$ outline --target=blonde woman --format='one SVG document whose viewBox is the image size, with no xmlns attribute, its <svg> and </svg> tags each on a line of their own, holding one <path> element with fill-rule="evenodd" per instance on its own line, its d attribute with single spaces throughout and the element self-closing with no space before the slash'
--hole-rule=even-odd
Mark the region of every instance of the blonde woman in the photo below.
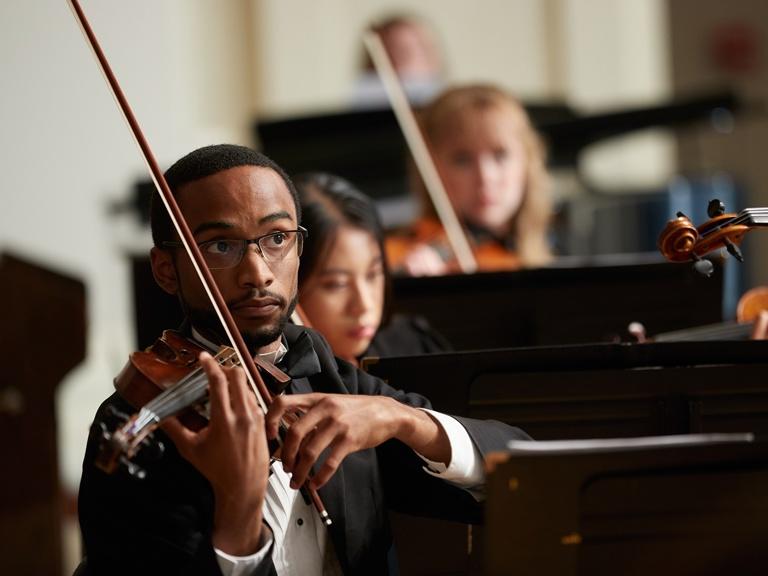
<svg viewBox="0 0 768 576">
<path fill-rule="evenodd" d="M 481 270 L 511 269 L 544 265 L 552 258 L 547 238 L 552 206 L 549 180 L 545 167 L 545 150 L 524 109 L 516 99 L 500 88 L 489 85 L 472 85 L 449 89 L 421 112 L 420 123 L 439 174 L 455 211 L 467 232 Z M 388 259 L 393 268 L 412 275 L 435 275 L 456 271 L 444 234 L 426 195 L 424 215 L 405 235 L 394 236 L 387 243 Z"/>
</svg>

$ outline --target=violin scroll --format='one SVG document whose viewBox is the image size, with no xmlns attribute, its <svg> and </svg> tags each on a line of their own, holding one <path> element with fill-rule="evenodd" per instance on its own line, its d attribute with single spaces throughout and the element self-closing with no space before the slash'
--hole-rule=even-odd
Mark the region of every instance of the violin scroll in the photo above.
<svg viewBox="0 0 768 576">
<path fill-rule="evenodd" d="M 658 244 L 659 250 L 666 259 L 673 262 L 695 261 L 698 268 L 702 257 L 710 252 L 724 248 L 739 261 L 743 263 L 743 256 L 738 246 L 742 241 L 746 233 L 755 228 L 768 225 L 768 208 L 754 208 L 746 209 L 737 214 L 726 214 L 723 203 L 716 199 L 709 202 L 708 211 L 710 219 L 697 227 L 686 215 L 679 211 L 676 218 L 668 222 L 659 237 Z"/>
<path fill-rule="evenodd" d="M 686 215 L 678 211 L 676 219 L 669 221 L 660 235 L 658 242 L 658 247 L 662 255 L 668 260 L 672 262 L 685 262 L 691 260 L 695 252 L 696 245 L 699 240 L 699 233 L 696 227 Z"/>
</svg>

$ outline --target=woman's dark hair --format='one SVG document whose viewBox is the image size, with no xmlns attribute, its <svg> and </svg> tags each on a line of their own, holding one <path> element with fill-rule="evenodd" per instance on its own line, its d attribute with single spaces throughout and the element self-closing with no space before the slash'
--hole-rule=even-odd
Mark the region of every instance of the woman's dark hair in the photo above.
<svg viewBox="0 0 768 576">
<path fill-rule="evenodd" d="M 308 231 L 308 236 L 305 241 L 298 276 L 299 290 L 307 279 L 313 275 L 322 264 L 333 247 L 339 228 L 345 225 L 364 230 L 372 235 L 381 253 L 385 279 L 385 293 L 382 325 L 388 318 L 388 305 L 390 298 L 390 278 L 384 246 L 384 231 L 376 208 L 372 200 L 343 178 L 328 173 L 314 172 L 297 175 L 292 180 L 297 189 L 302 215 L 302 224 Z"/>
</svg>

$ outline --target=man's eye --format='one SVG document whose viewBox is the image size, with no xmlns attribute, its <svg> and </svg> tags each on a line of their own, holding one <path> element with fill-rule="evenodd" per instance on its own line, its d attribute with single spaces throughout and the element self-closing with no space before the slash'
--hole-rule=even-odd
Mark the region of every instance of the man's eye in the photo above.
<svg viewBox="0 0 768 576">
<path fill-rule="evenodd" d="M 287 234 L 283 233 L 276 233 L 269 236 L 265 239 L 268 247 L 274 247 L 282 245 L 287 239 Z"/>
<path fill-rule="evenodd" d="M 231 252 L 234 248 L 232 242 L 224 240 L 220 240 L 218 241 L 214 241 L 206 244 L 205 248 L 205 252 L 218 255 L 227 254 Z"/>
</svg>

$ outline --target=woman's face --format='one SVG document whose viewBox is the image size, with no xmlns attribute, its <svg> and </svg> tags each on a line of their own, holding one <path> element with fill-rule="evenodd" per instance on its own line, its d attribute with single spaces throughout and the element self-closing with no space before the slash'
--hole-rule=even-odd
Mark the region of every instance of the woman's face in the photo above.
<svg viewBox="0 0 768 576">
<path fill-rule="evenodd" d="M 432 143 L 432 147 L 438 171 L 458 216 L 463 219 L 500 235 L 507 233 L 510 220 L 520 208 L 525 196 L 527 156 L 524 146 L 518 135 L 519 128 L 511 110 L 502 105 L 481 110 L 473 109 L 460 113 L 454 125 L 445 129 L 440 138 Z"/>
<path fill-rule="evenodd" d="M 305 280 L 299 291 L 299 302 L 312 327 L 322 333 L 330 344 L 336 356 L 352 361 L 367 349 L 381 322 L 384 303 L 385 281 L 382 255 L 378 245 L 372 234 L 364 230 L 344 225 L 339 229 L 326 258 L 312 275 Z"/>
</svg>

